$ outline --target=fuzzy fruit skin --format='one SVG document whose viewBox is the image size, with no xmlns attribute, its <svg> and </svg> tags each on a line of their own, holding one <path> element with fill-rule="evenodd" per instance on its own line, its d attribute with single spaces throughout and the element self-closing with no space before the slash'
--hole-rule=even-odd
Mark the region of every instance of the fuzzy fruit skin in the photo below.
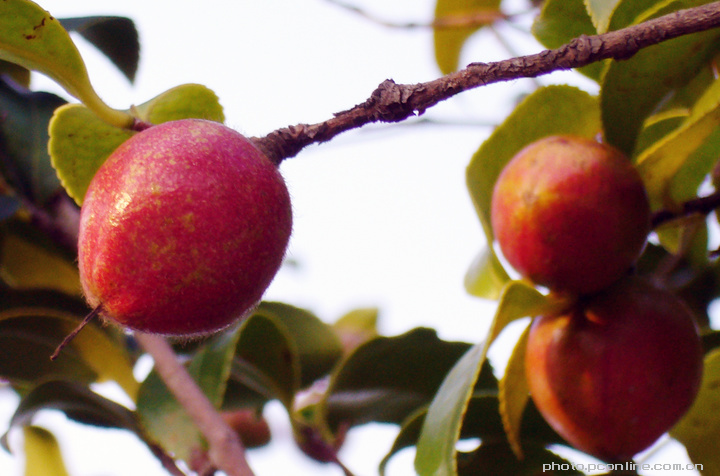
<svg viewBox="0 0 720 476">
<path fill-rule="evenodd" d="M 207 334 L 228 326 L 254 307 L 277 272 L 284 257 L 292 226 L 292 215 L 289 194 L 277 167 L 243 136 L 220 123 L 190 119 L 156 125 L 135 135 L 113 152 L 91 181 L 81 211 L 79 239 L 79 267 L 82 286 L 88 303 L 93 307 L 102 304 L 102 315 L 126 327 L 145 332 L 178 336 Z"/>
<path fill-rule="evenodd" d="M 650 206 L 641 177 L 628 159 L 614 148 L 586 138 L 571 136 L 551 136 L 532 143 L 520 151 L 504 168 L 497 180 L 491 201 L 491 218 L 493 230 L 505 258 L 523 276 L 552 290 L 580 294 L 596 292 L 606 287 L 626 273 L 641 253 L 650 229 Z"/>
<path fill-rule="evenodd" d="M 531 324 L 525 361 L 528 384 L 535 404 L 548 423 L 574 447 L 606 461 L 626 461 L 652 444 L 678 421 L 694 401 L 701 382 L 703 363 L 702 347 L 692 313 L 679 298 L 668 291 L 657 288 L 641 278 L 629 277 L 564 314 L 538 317 Z"/>
</svg>

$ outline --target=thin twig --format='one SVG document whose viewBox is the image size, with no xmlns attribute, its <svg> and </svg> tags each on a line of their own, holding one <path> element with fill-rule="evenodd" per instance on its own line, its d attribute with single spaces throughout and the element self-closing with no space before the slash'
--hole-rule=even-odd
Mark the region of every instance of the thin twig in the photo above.
<svg viewBox="0 0 720 476">
<path fill-rule="evenodd" d="M 376 122 L 399 122 L 412 116 L 422 114 L 429 108 L 459 93 L 485 85 L 524 78 L 535 78 L 555 71 L 577 68 L 606 59 L 626 60 L 643 48 L 685 35 L 708 30 L 720 26 L 720 1 L 693 8 L 682 10 L 639 24 L 600 35 L 588 36 L 582 35 L 559 48 L 525 56 L 489 63 L 472 63 L 467 68 L 432 81 L 410 85 L 397 84 L 391 80 L 384 80 L 366 101 L 348 110 L 337 113 L 332 119 L 312 125 L 301 124 L 277 130 L 261 138 L 253 138 L 254 143 L 272 160 L 278 164 L 287 158 L 293 157 L 309 144 L 326 142 L 343 132 Z"/>
<path fill-rule="evenodd" d="M 720 207 L 720 192 L 715 192 L 709 195 L 690 200 L 681 204 L 678 209 L 674 210 L 663 209 L 654 213 L 651 220 L 651 226 L 654 229 L 670 221 L 680 218 L 686 217 L 695 214 L 707 215 L 719 207 Z"/>
<path fill-rule="evenodd" d="M 207 441 L 209 448 L 208 454 L 213 465 L 230 476 L 252 476 L 253 472 L 247 462 L 243 445 L 237 433 L 231 429 L 177 358 L 171 347 L 162 336 L 147 334 L 137 332 L 135 337 L 144 350 L 153 357 L 155 364 L 155 369 L 167 387 L 186 411 Z"/>
</svg>

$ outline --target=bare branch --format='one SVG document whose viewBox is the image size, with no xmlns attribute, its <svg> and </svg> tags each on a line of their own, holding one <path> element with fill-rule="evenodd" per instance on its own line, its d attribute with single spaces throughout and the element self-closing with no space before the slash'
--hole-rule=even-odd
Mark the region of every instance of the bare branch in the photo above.
<svg viewBox="0 0 720 476">
<path fill-rule="evenodd" d="M 541 76 L 555 71 L 577 68 L 609 58 L 619 60 L 628 59 L 643 48 L 685 35 L 720 27 L 720 1 L 705 5 L 678 11 L 643 23 L 600 35 L 588 36 L 583 35 L 556 49 L 543 51 L 539 53 L 491 63 L 473 63 L 464 69 L 429 82 L 410 85 L 397 84 L 391 80 L 384 80 L 366 101 L 348 110 L 337 113 L 329 120 L 312 125 L 300 124 L 277 130 L 261 138 L 253 138 L 254 143 L 275 163 L 296 155 L 309 144 L 326 142 L 343 132 L 376 122 L 399 122 L 415 115 L 420 115 L 438 103 L 464 91 L 494 83 Z"/>
<path fill-rule="evenodd" d="M 237 433 L 231 429 L 183 366 L 178 360 L 171 347 L 163 337 L 154 335 L 137 332 L 134 336 L 146 352 L 153 357 L 155 364 L 155 369 L 167 387 L 186 411 L 205 438 L 209 447 L 209 457 L 214 466 L 229 476 L 252 476 L 253 472 L 247 462 L 243 445 Z"/>
</svg>

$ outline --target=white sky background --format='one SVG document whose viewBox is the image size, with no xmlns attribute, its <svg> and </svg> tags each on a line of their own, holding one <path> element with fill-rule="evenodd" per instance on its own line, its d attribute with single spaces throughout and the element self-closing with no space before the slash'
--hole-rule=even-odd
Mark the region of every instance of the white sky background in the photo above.
<svg viewBox="0 0 720 476">
<path fill-rule="evenodd" d="M 467 92 L 428 111 L 424 117 L 467 124 L 446 126 L 374 125 L 345 134 L 326 144 L 309 147 L 280 166 L 293 198 L 295 220 L 289 255 L 300 267 L 283 269 L 265 296 L 310 309 L 329 322 L 356 307 L 379 306 L 381 332 L 392 336 L 418 326 L 434 327 L 443 339 L 477 342 L 484 338 L 494 310 L 493 303 L 470 297 L 463 289 L 464 272 L 485 241 L 465 187 L 465 166 L 491 129 L 476 124 L 497 124 L 511 111 L 516 97 L 533 89 L 528 79 Z M 77 40 L 99 95 L 116 108 L 128 108 L 179 84 L 192 82 L 206 85 L 217 93 L 225 109 L 228 125 L 247 135 L 260 136 L 285 125 L 319 122 L 366 99 L 379 83 L 388 78 L 405 83 L 423 82 L 440 76 L 434 62 L 431 30 L 400 30 L 385 28 L 322 0 L 221 1 L 217 0 L 160 2 L 133 0 L 118 1 L 40 0 L 41 5 L 57 17 L 118 14 L 132 18 L 140 31 L 142 55 L 136 85 L 130 86 L 112 65 L 81 40 Z M 72 476 L 165 475 L 164 470 L 134 436 L 69 424 L 62 416 L 49 414 L 39 421 L 58 434 Z M 270 447 L 249 452 L 250 463 L 258 476 L 281 474 L 331 476 L 343 474 L 335 467 L 316 464 L 300 454 L 290 440 L 284 411 L 272 403 L 268 408 L 276 440 Z M 391 446 L 397 428 L 392 427 L 369 426 L 351 433 L 340 457 L 357 476 L 377 474 L 377 464 Z M 355 4 L 384 18 L 399 21 L 430 21 L 435 0 L 355 0 Z M 490 32 L 477 34 L 466 46 L 462 62 L 500 60 L 511 56 Z M 395 457 L 389 468 L 389 475 L 412 475 L 412 450 Z M 22 475 L 22 465 L 0 450 L 0 474 Z M 9 418 L 16 402 L 0 394 L 0 417 Z M 578 82 L 573 74 L 559 73 L 541 80 L 545 83 Z M 38 76 L 33 87 L 62 93 L 51 81 Z M 518 53 L 535 53 L 541 47 L 526 41 Z M 524 1 L 508 2 L 508 10 L 519 11 Z M 511 29 L 503 28 L 505 37 L 524 37 Z"/>
</svg>

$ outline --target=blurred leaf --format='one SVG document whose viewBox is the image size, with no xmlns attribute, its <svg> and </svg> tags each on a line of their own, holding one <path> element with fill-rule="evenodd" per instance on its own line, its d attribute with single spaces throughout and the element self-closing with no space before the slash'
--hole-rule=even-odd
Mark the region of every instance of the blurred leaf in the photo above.
<svg viewBox="0 0 720 476">
<path fill-rule="evenodd" d="M 8 219 L 14 215 L 19 209 L 21 204 L 18 199 L 10 195 L 0 195 L 0 223 Z"/>
<path fill-rule="evenodd" d="M 532 32 L 535 38 L 545 47 L 551 49 L 559 47 L 582 35 L 593 35 L 597 34 L 583 0 L 545 0 L 541 13 L 536 17 L 532 27 Z M 598 82 L 606 61 L 591 64 L 577 70 Z"/>
<path fill-rule="evenodd" d="M 369 422 L 402 423 L 408 415 L 431 401 L 446 374 L 469 347 L 467 343 L 441 341 L 433 329 L 417 328 L 397 337 L 379 337 L 359 347 L 342 365 L 332 377 L 321 410 L 333 432 L 342 425 L 353 426 Z"/>
<path fill-rule="evenodd" d="M 104 120 L 119 127 L 130 127 L 134 119 L 128 114 L 111 108 L 101 100 L 92 87 L 85 65 L 76 47 L 68 34 L 59 21 L 35 3 L 27 0 L 4 0 L 0 9 L 0 58 L 46 75 L 58 83 L 69 93 L 80 100 Z"/>
<path fill-rule="evenodd" d="M 710 135 L 714 133 L 720 123 L 720 80 L 716 80 L 693 108 L 689 115 L 679 127 L 648 148 L 643 151 L 637 159 L 638 168 L 642 176 L 652 204 L 654 208 L 669 207 L 673 206 L 669 188 L 674 177 L 690 158 L 696 158 L 701 159 L 703 163 L 699 165 L 702 170 L 708 170 L 712 164 L 707 164 L 717 152 L 718 140 L 716 135 L 709 152 L 710 159 L 703 159 L 708 157 L 707 149 L 698 155 L 693 155 L 706 141 Z M 700 184 L 696 182 L 695 187 Z"/>
<path fill-rule="evenodd" d="M 557 134 L 570 134 L 593 138 L 601 129 L 597 99 L 585 92 L 571 86 L 550 86 L 538 90 L 523 100 L 507 118 L 480 147 L 473 157 L 466 171 L 466 181 L 474 205 L 483 227 L 488 245 L 492 244 L 494 239 L 491 227 L 490 208 L 494 184 L 505 165 L 525 146 L 544 137 Z M 509 279 L 496 258 L 490 255 L 473 265 L 466 279 L 466 288 L 482 293 L 482 297 L 493 297 L 498 295 Z"/>
<path fill-rule="evenodd" d="M 190 417 L 168 389 L 154 369 L 143 382 L 139 389 L 137 412 L 149 434 L 166 449 L 184 461 L 189 461 L 194 451 L 204 446 L 203 437 Z M 224 396 L 232 360 L 239 335 L 238 329 L 216 334 L 206 340 L 188 364 L 188 371 L 203 392 L 216 407 L 220 408 Z"/>
<path fill-rule="evenodd" d="M 676 0 L 626 0 L 618 2 L 615 0 L 610 0 L 617 4 L 611 18 L 609 29 L 611 31 L 619 29 L 635 24 L 639 23 L 655 16 L 656 12 L 663 10 L 673 3 L 681 3 Z"/>
<path fill-rule="evenodd" d="M 222 123 L 225 119 L 222 107 L 216 94 L 208 88 L 199 84 L 183 84 L 175 87 L 132 109 L 133 113 L 143 121 L 153 124 L 158 124 L 175 120 L 190 118 L 203 119 Z"/>
<path fill-rule="evenodd" d="M 435 59 L 442 74 L 448 74 L 458 69 L 461 50 L 467 39 L 484 24 L 479 25 L 436 28 L 434 30 Z M 494 12 L 499 14 L 500 0 L 437 0 L 435 11 L 435 20 L 453 17 L 470 17 L 478 14 L 487 13 L 490 18 L 494 17 Z M 493 23 L 490 19 L 487 24 Z"/>
<path fill-rule="evenodd" d="M 720 34 L 716 29 L 684 36 L 643 49 L 627 60 L 611 62 L 602 80 L 600 100 L 606 141 L 632 157 L 639 134 L 644 122 L 662 100 L 675 90 L 687 84 L 720 50 L 717 40 Z M 680 6 L 677 2 L 670 7 L 660 10 L 654 16 L 669 13 Z M 683 2 L 694 4 L 707 2 Z"/>
<path fill-rule="evenodd" d="M 1 309 L 0 317 L 0 375 L 17 386 L 29 387 L 41 381 L 63 378 L 86 383 L 110 380 L 117 382 L 132 399 L 136 397 L 138 386 L 132 372 L 132 366 L 126 351 L 121 343 L 112 338 L 95 323 L 89 323 L 62 352 L 56 361 L 50 361 L 49 357 L 58 345 L 80 322 L 80 317 L 63 310 L 33 306 Z"/>
<path fill-rule="evenodd" d="M 231 408 L 260 406 L 268 400 L 277 399 L 291 412 L 294 396 L 300 385 L 300 360 L 297 348 L 287 328 L 276 318 L 267 313 L 256 313 L 244 321 L 240 328 L 240 335 L 232 365 L 224 406 Z"/>
<path fill-rule="evenodd" d="M 22 289 L 41 288 L 58 290 L 69 294 L 80 295 L 81 291 L 78 270 L 76 266 L 62 257 L 27 240 L 23 236 L 13 233 L 5 233 L 0 243 L 0 277 L 7 283 L 16 288 Z"/>
<path fill-rule="evenodd" d="M 470 295 L 493 300 L 498 299 L 505 284 L 511 279 L 503 267 L 494 251 L 491 247 L 486 247 L 477 257 L 472 263 L 465 276 L 464 282 L 466 290 Z"/>
<path fill-rule="evenodd" d="M 51 93 L 33 92 L 0 78 L 0 131 L 5 150 L 0 164 L 8 180 L 20 194 L 40 204 L 44 203 L 60 189 L 60 183 L 50 163 L 47 147 L 48 137 L 48 124 L 55 109 L 65 103 L 63 99 Z"/>
<path fill-rule="evenodd" d="M 341 341 L 344 353 L 348 354 L 364 343 L 379 336 L 377 327 L 378 315 L 378 308 L 359 308 L 351 311 L 339 318 L 333 325 L 333 329 Z"/>
<path fill-rule="evenodd" d="M 139 62 L 140 46 L 138 33 L 132 20 L 123 17 L 109 16 L 93 16 L 89 17 L 63 18 L 59 21 L 66 30 L 78 32 L 85 39 L 96 47 L 112 61 L 130 82 L 134 81 Z"/>
<path fill-rule="evenodd" d="M 25 458 L 25 476 L 70 476 L 66 469 L 62 455 L 57 441 L 53 434 L 42 428 L 30 425 L 23 428 L 24 442 L 23 447 L 23 451 Z"/>
<path fill-rule="evenodd" d="M 535 476 L 539 474 L 583 475 L 584 473 L 574 468 L 568 461 L 539 445 L 527 445 L 525 456 L 522 460 L 517 459 L 506 442 L 491 442 L 482 444 L 478 449 L 471 453 L 461 454 L 459 458 L 458 471 L 458 476 L 502 475 L 525 476 Z M 546 471 L 546 465 L 554 465 L 565 469 L 556 471 L 552 469 Z"/>
<path fill-rule="evenodd" d="M 343 347 L 338 337 L 331 326 L 323 322 L 309 311 L 286 304 L 277 302 L 261 302 L 255 314 L 271 317 L 283 325 L 292 339 L 299 358 L 300 370 L 300 388 L 306 387 L 319 378 L 328 374 L 343 355 Z"/>
<path fill-rule="evenodd" d="M 6 75 L 10 77 L 12 81 L 21 86 L 27 88 L 30 86 L 30 79 L 31 81 L 30 71 L 23 67 L 11 62 L 0 60 L 0 75 Z"/>
<path fill-rule="evenodd" d="M 525 374 L 525 354 L 529 330 L 529 326 L 524 331 L 516 344 L 506 367 L 505 373 L 500 381 L 499 408 L 507 438 L 511 448 L 518 459 L 524 458 L 520 432 L 524 411 L 529 399 L 529 389 Z"/>
<path fill-rule="evenodd" d="M 720 350 L 714 350 L 705 357 L 704 374 L 699 394 L 692 406 L 682 419 L 670 431 L 670 435 L 684 445 L 690 458 L 693 463 L 703 465 L 703 474 L 720 474 L 720 455 L 717 450 L 717 436 L 720 432 L 720 412 L 717 411 L 720 406 Z"/>
<path fill-rule="evenodd" d="M 517 319 L 555 311 L 566 306 L 567 302 L 561 299 L 545 296 L 523 282 L 513 280 L 507 286 L 501 298 L 486 341 L 469 349 L 447 375 L 430 405 L 417 448 L 415 467 L 418 474 L 427 475 L 447 476 L 456 474 L 455 448 L 465 412 L 488 348 L 506 326 Z"/>
<path fill-rule="evenodd" d="M 72 104 L 61 107 L 55 111 L 49 126 L 50 139 L 48 147 L 52 162 L 63 185 L 70 196 L 81 205 L 90 182 L 99 168 L 118 146 L 135 134 L 132 130 L 112 126 L 100 119 L 91 111 L 82 105 Z M 186 118 L 198 118 L 222 122 L 224 118 L 217 96 L 213 92 L 201 85 L 189 84 L 176 87 L 133 109 L 133 113 L 143 121 L 155 124 Z"/>
<path fill-rule="evenodd" d="M 586 4 L 588 12 L 598 33 L 601 34 L 607 32 L 610 22 L 615 10 L 622 1 L 623 0 L 587 0 Z"/>
</svg>

